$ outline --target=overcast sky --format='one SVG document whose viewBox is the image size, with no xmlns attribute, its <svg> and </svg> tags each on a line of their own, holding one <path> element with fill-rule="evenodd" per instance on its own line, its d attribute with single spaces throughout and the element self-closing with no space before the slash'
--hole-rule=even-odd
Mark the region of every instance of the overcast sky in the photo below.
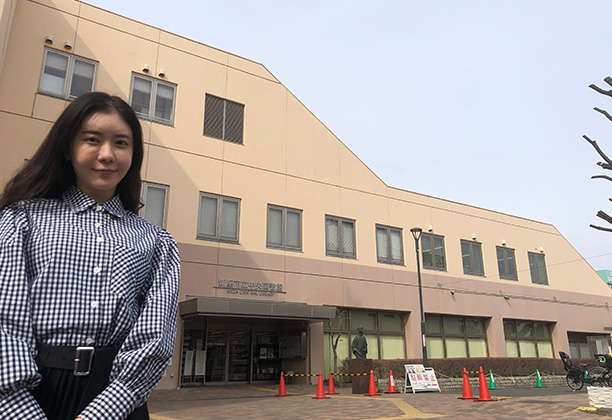
<svg viewBox="0 0 612 420">
<path fill-rule="evenodd" d="M 153 0 L 93 0 L 88 3 L 258 62 L 265 66 L 369 167 L 388 185 L 553 224 L 595 269 L 612 269 L 612 235 L 589 228 L 590 223 L 612 227 L 594 215 L 601 209 L 612 214 L 612 182 L 590 179 L 591 175 L 608 172 L 594 165 L 602 159 L 581 136 L 586 133 L 612 155 L 612 122 L 593 110 L 594 105 L 612 112 L 612 99 L 588 88 L 591 82 L 610 90 L 603 79 L 612 73 L 612 27 L 609 1 L 519 0 L 506 1 L 444 0 L 413 1 L 315 0 L 304 2 L 281 0 L 175 0 L 170 3 Z"/>
</svg>

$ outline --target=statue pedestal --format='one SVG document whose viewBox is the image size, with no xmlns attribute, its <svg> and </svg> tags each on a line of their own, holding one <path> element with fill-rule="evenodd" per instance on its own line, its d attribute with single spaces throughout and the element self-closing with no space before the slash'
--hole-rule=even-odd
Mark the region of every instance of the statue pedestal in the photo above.
<svg viewBox="0 0 612 420">
<path fill-rule="evenodd" d="M 352 394 L 367 394 L 369 390 L 369 373 L 372 368 L 372 359 L 350 359 L 348 362 L 351 374 L 364 373 L 368 375 L 353 376 L 351 377 L 352 383 Z"/>
</svg>

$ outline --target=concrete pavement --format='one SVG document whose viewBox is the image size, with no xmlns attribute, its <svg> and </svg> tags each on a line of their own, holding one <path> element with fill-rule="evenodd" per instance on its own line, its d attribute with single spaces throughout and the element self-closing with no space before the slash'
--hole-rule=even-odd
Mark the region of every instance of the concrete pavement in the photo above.
<svg viewBox="0 0 612 420">
<path fill-rule="evenodd" d="M 341 388 L 336 384 L 336 390 L 339 394 L 325 400 L 311 399 L 316 395 L 317 387 L 310 385 L 286 385 L 288 397 L 277 397 L 278 385 L 243 385 L 239 386 L 212 386 L 154 391 L 148 403 L 152 420 L 185 420 L 276 419 L 280 420 L 311 419 L 336 420 L 384 420 L 422 418 L 475 419 L 499 420 L 512 419 L 587 419 L 596 420 L 603 417 L 577 409 L 589 405 L 586 389 L 574 393 L 568 388 L 542 388 L 494 390 L 490 391 L 491 397 L 500 400 L 491 402 L 475 402 L 457 399 L 462 394 L 430 392 L 413 394 L 384 394 L 378 397 L 368 397 L 352 394 L 350 385 Z M 474 396 L 478 398 L 478 389 L 473 389 Z"/>
</svg>

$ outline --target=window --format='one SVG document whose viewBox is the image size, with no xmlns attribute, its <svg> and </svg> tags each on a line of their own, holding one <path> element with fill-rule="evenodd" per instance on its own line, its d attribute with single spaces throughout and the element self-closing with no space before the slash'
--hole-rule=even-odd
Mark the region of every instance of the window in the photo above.
<svg viewBox="0 0 612 420">
<path fill-rule="evenodd" d="M 515 258 L 515 253 L 514 249 L 507 248 L 496 246 L 499 273 L 500 279 L 514 280 L 518 280 L 517 275 L 516 265 Z"/>
<path fill-rule="evenodd" d="M 270 205 L 268 205 L 267 234 L 267 247 L 298 251 L 301 251 L 301 210 L 292 209 Z"/>
<path fill-rule="evenodd" d="M 353 220 L 330 216 L 326 216 L 326 255 L 344 258 L 356 258 L 355 243 L 355 228 Z"/>
<path fill-rule="evenodd" d="M 576 332 L 567 332 L 570 351 L 570 356 L 573 358 L 590 358 L 597 354 L 609 353 L 610 339 L 610 335 L 600 335 Z"/>
<path fill-rule="evenodd" d="M 165 228 L 166 222 L 166 210 L 168 190 L 167 186 L 149 183 L 144 182 L 142 188 L 142 195 L 141 199 L 144 205 L 139 211 L 139 215 L 159 227 Z"/>
<path fill-rule="evenodd" d="M 422 234 L 421 238 L 422 256 L 423 266 L 424 268 L 440 270 L 446 270 L 444 243 L 444 238 L 440 236 L 429 234 Z"/>
<path fill-rule="evenodd" d="M 202 239 L 231 242 L 238 242 L 239 211 L 240 199 L 226 197 L 210 194 L 200 193 L 199 221 L 198 226 L 198 239 Z"/>
<path fill-rule="evenodd" d="M 203 135 L 235 143 L 242 144 L 243 140 L 244 105 L 231 101 L 206 94 L 205 101 L 204 130 Z"/>
<path fill-rule="evenodd" d="M 570 351 L 570 357 L 575 358 L 585 358 L 594 356 L 590 352 L 587 338 L 587 334 L 583 334 L 574 332 L 568 332 L 568 339 Z"/>
<path fill-rule="evenodd" d="M 463 273 L 469 275 L 473 275 L 484 276 L 483 260 L 482 255 L 481 244 L 477 242 L 469 241 L 465 240 L 461 240 L 461 247 L 463 266 Z"/>
<path fill-rule="evenodd" d="M 166 124 L 172 125 L 174 117 L 175 86 L 155 79 L 134 74 L 132 80 L 131 105 L 138 116 L 144 119 Z"/>
<path fill-rule="evenodd" d="M 92 61 L 76 57 L 72 55 L 63 53 L 49 49 L 45 49 L 44 63 L 42 73 L 39 90 L 40 92 L 60 97 L 66 99 L 75 98 L 85 93 L 92 92 L 93 90 L 96 68 L 96 63 Z"/>
<path fill-rule="evenodd" d="M 504 332 L 506 344 L 507 357 L 534 357 L 553 358 L 553 350 L 551 334 L 551 324 L 547 323 L 539 322 L 515 320 L 504 320 Z"/>
<path fill-rule="evenodd" d="M 392 264 L 403 265 L 403 252 L 402 229 L 390 227 L 388 226 L 376 225 L 376 233 L 377 255 L 378 262 Z"/>
<path fill-rule="evenodd" d="M 347 358 L 354 358 L 351 349 L 352 341 L 358 333 L 357 328 L 361 326 L 364 330 L 364 335 L 367 341 L 367 359 L 402 359 L 406 358 L 404 324 L 405 314 L 394 312 L 361 311 L 338 308 L 337 317 L 323 323 L 324 333 L 324 366 L 326 371 L 333 371 L 333 349 L 332 336 L 335 341 L 340 333 L 337 346 L 337 362 L 339 367 L 343 360 Z"/>
<path fill-rule="evenodd" d="M 432 315 L 427 314 L 425 317 L 425 330 L 427 337 L 427 355 L 431 358 L 477 357 L 487 357 L 488 353 L 486 333 L 486 323 L 484 318 L 475 318 L 454 316 Z"/>
<path fill-rule="evenodd" d="M 544 254 L 539 254 L 528 252 L 528 256 L 531 276 L 532 283 L 537 284 L 548 285 L 548 281 Z"/>
</svg>

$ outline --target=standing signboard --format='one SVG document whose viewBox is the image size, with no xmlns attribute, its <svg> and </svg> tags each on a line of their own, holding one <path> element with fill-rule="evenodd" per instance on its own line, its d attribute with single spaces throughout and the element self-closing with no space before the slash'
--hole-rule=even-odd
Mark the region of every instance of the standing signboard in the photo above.
<svg viewBox="0 0 612 420">
<path fill-rule="evenodd" d="M 429 367 L 425 368 L 422 364 L 418 365 L 409 365 L 405 365 L 406 375 L 404 392 L 407 392 L 407 388 L 411 388 L 413 393 L 421 391 L 440 391 L 439 385 L 436 377 L 434 369 Z"/>
</svg>

